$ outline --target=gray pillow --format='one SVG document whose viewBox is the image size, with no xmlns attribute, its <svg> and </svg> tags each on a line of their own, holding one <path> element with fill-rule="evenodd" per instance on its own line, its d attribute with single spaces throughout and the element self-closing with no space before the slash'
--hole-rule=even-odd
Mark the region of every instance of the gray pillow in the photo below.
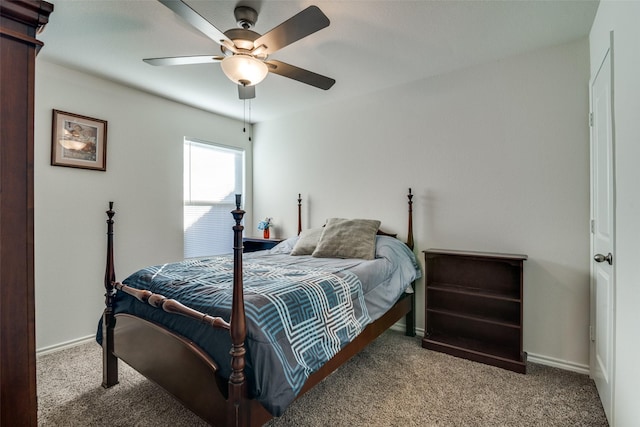
<svg viewBox="0 0 640 427">
<path fill-rule="evenodd" d="M 375 249 L 376 235 L 381 221 L 375 220 L 330 218 L 325 226 L 319 241 L 315 249 L 312 254 L 313 257 L 324 258 L 358 258 L 370 260 L 375 258 Z"/>
<path fill-rule="evenodd" d="M 300 255 L 311 255 L 314 251 L 323 231 L 322 227 L 318 228 L 308 229 L 301 232 L 297 241 L 292 251 L 291 250 L 291 255 L 297 256 Z"/>
</svg>

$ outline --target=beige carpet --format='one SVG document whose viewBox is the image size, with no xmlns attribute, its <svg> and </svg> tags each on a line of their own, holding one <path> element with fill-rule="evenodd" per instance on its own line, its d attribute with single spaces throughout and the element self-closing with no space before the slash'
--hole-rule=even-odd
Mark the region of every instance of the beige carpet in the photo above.
<svg viewBox="0 0 640 427">
<path fill-rule="evenodd" d="M 268 423 L 271 427 L 299 426 L 608 426 L 593 382 L 587 376 L 529 363 L 527 375 L 523 375 L 453 357 L 421 348 L 419 338 L 409 338 L 390 330 L 329 377 L 294 403 L 283 416 Z M 38 384 L 39 426 L 207 426 L 204 422 L 184 408 L 172 398 L 124 364 L 120 364 L 120 384 L 108 390 L 101 388 L 101 349 L 96 343 L 89 343 L 38 358 Z"/>
</svg>

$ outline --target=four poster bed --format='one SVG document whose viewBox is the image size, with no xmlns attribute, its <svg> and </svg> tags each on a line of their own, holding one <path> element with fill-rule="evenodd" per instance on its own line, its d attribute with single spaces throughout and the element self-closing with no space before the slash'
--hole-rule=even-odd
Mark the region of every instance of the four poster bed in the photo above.
<svg viewBox="0 0 640 427">
<path fill-rule="evenodd" d="M 406 244 L 379 230 L 380 221 L 331 219 L 321 228 L 301 231 L 301 201 L 298 197 L 298 236 L 286 240 L 271 250 L 243 254 L 241 221 L 245 212 L 240 209 L 240 198 L 236 197 L 233 256 L 188 259 L 182 262 L 149 267 L 138 271 L 121 283 L 115 279 L 113 244 L 113 203 L 108 207 L 107 262 L 105 275 L 106 305 L 96 337 L 103 347 L 103 387 L 108 388 L 118 383 L 118 358 L 169 392 L 192 411 L 213 425 L 236 426 L 258 426 L 281 414 L 291 402 L 322 380 L 404 316 L 407 335 L 415 336 L 415 300 L 412 283 L 421 275 L 413 252 L 412 193 L 408 190 L 408 235 Z"/>
</svg>

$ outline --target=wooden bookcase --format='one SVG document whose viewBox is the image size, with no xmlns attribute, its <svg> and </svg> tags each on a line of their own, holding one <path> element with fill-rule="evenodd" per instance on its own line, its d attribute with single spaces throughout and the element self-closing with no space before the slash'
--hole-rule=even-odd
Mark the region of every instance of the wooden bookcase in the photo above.
<svg viewBox="0 0 640 427">
<path fill-rule="evenodd" d="M 526 354 L 523 350 L 523 262 L 527 259 L 527 255 L 430 249 L 424 252 L 426 271 L 425 313 L 426 325 L 422 346 L 429 349 L 496 366 L 521 373 L 526 373 Z"/>
</svg>

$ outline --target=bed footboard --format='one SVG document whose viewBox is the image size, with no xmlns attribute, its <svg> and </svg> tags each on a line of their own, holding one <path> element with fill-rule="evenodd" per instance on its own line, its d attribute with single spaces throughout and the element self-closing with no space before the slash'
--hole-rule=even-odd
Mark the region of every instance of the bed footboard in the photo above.
<svg viewBox="0 0 640 427">
<path fill-rule="evenodd" d="M 127 314 L 117 314 L 115 318 L 114 339 L 114 352 L 117 357 L 133 367 L 140 373 L 167 391 L 194 413 L 213 425 L 237 425 L 228 419 L 229 405 L 227 380 L 218 375 L 218 366 L 207 354 L 191 341 L 169 332 L 164 328 L 149 321 Z M 251 401 L 250 409 L 244 413 L 250 423 L 244 425 L 262 425 L 272 417 L 258 402 Z M 148 351 L 152 347 L 152 352 Z"/>
<path fill-rule="evenodd" d="M 218 367 L 210 357 L 191 342 L 167 331 L 151 322 L 126 314 L 117 314 L 114 332 L 114 354 L 128 364 L 135 367 L 137 371 L 163 388 L 201 417 L 211 421 L 216 413 L 218 417 L 226 412 L 226 400 L 222 391 L 226 382 L 217 375 Z"/>
<path fill-rule="evenodd" d="M 241 224 L 245 211 L 240 209 L 241 197 L 236 194 L 236 209 L 231 212 L 235 220 L 234 233 L 234 268 L 233 295 L 231 317 L 228 323 L 220 318 L 206 315 L 183 305 L 177 301 L 146 291 L 141 291 L 116 282 L 113 251 L 113 202 L 109 203 L 107 214 L 107 259 L 105 277 L 105 308 L 102 321 L 103 341 L 103 387 L 110 387 L 118 383 L 118 358 L 122 359 L 142 374 L 168 391 L 195 413 L 213 424 L 238 426 L 261 425 L 272 417 L 260 404 L 248 398 L 245 375 L 245 353 L 246 321 L 244 309 L 242 262 L 242 233 L 244 228 Z M 228 382 L 217 375 L 218 367 L 202 350 L 190 341 L 178 336 L 155 324 L 134 316 L 122 314 L 114 315 L 114 299 L 117 288 L 154 307 L 196 319 L 215 327 L 229 330 L 232 343 L 231 354 L 231 374 Z"/>
</svg>

